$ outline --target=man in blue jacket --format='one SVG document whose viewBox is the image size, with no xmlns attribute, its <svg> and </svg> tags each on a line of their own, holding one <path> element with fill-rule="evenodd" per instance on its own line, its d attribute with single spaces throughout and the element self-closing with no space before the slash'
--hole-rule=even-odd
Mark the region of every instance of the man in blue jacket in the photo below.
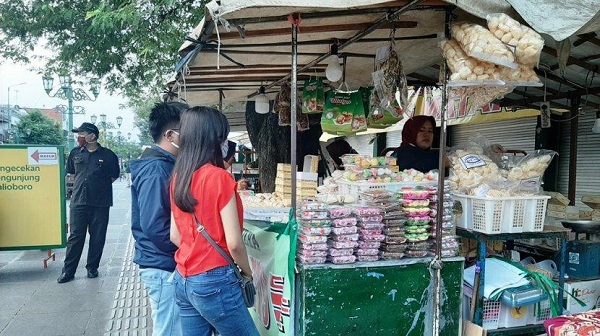
<svg viewBox="0 0 600 336">
<path fill-rule="evenodd" d="M 181 328 L 179 318 L 179 309 L 175 301 L 175 291 L 170 279 L 176 265 L 174 257 L 177 248 L 170 240 L 171 214 L 169 192 L 169 179 L 178 153 L 180 113 L 189 106 L 181 103 L 157 103 L 151 111 L 149 118 L 149 130 L 155 144 L 145 150 L 139 159 L 130 161 L 132 204 L 132 233 L 135 239 L 135 249 L 134 262 L 139 265 L 141 279 L 148 292 L 151 304 L 153 325 L 153 335 L 181 335 Z"/>
</svg>

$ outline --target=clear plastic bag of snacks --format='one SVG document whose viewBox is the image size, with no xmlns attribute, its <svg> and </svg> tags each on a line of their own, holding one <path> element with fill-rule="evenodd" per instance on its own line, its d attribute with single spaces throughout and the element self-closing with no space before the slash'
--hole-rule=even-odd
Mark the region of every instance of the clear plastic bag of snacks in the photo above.
<svg viewBox="0 0 600 336">
<path fill-rule="evenodd" d="M 351 208 L 341 207 L 331 207 L 329 210 L 329 216 L 334 219 L 337 218 L 342 218 L 350 216 L 352 214 L 352 210 Z"/>
<path fill-rule="evenodd" d="M 359 240 L 358 243 L 358 248 L 363 249 L 379 249 L 381 245 L 381 242 L 369 241 L 365 241 Z"/>
<path fill-rule="evenodd" d="M 379 215 L 363 215 L 358 218 L 358 220 L 361 222 L 382 222 L 383 218 L 383 216 Z"/>
<path fill-rule="evenodd" d="M 396 260 L 400 259 L 404 257 L 404 253 L 400 252 L 392 252 L 382 251 L 380 254 L 380 259 L 383 260 Z"/>
<path fill-rule="evenodd" d="M 388 202 L 390 199 L 392 194 L 388 191 L 380 189 L 370 189 L 372 190 L 367 190 L 360 192 L 360 199 L 369 202 Z"/>
<path fill-rule="evenodd" d="M 370 230 L 382 230 L 385 226 L 383 223 L 379 222 L 361 222 L 359 226 L 360 226 L 361 230 L 363 229 Z"/>
<path fill-rule="evenodd" d="M 348 255 L 350 256 L 342 256 L 328 257 L 328 259 L 331 263 L 336 264 L 345 264 L 354 263 L 356 260 L 356 256 L 352 255 Z"/>
<path fill-rule="evenodd" d="M 297 259 L 299 263 L 304 264 L 322 264 L 326 262 L 327 258 L 325 257 L 312 257 L 298 256 Z"/>
<path fill-rule="evenodd" d="M 386 238 L 385 235 L 381 234 L 366 234 L 361 236 L 362 240 L 367 241 L 374 241 L 381 242 Z"/>
<path fill-rule="evenodd" d="M 378 255 L 358 255 L 357 257 L 357 261 L 362 262 L 372 262 L 380 260 Z"/>
<path fill-rule="evenodd" d="M 357 219 L 354 217 L 348 217 L 344 218 L 341 218 L 333 219 L 332 222 L 333 227 L 341 227 L 356 226 L 357 224 Z"/>
<path fill-rule="evenodd" d="M 313 211 L 316 210 L 327 210 L 328 206 L 326 203 L 318 201 L 318 200 L 310 198 L 303 198 L 300 203 L 300 209 L 303 210 Z"/>
<path fill-rule="evenodd" d="M 300 212 L 300 217 L 303 219 L 309 220 L 316 219 L 327 219 L 328 217 L 328 212 L 326 211 L 305 210 Z"/>
<path fill-rule="evenodd" d="M 538 64 L 542 50 L 544 46 L 544 39 L 537 32 L 513 19 L 509 16 L 503 13 L 495 13 L 487 16 L 487 25 L 490 31 L 493 35 L 504 43 L 513 48 L 516 60 L 519 64 L 528 65 L 532 67 Z"/>
<path fill-rule="evenodd" d="M 317 236 L 300 234 L 298 236 L 299 241 L 303 243 L 304 244 L 309 244 L 326 243 L 327 241 L 327 236 Z"/>
<path fill-rule="evenodd" d="M 332 234 L 331 239 L 335 241 L 341 241 L 339 242 L 346 241 L 357 241 L 359 237 L 359 236 L 356 232 L 355 234 L 351 234 L 333 235 Z"/>
<path fill-rule="evenodd" d="M 298 256 L 307 257 L 326 257 L 328 252 L 325 250 L 310 250 L 298 249 L 297 254 Z"/>
<path fill-rule="evenodd" d="M 310 220 L 299 219 L 298 221 L 299 225 L 305 227 L 322 228 L 326 228 L 331 226 L 332 225 L 332 221 L 328 219 L 324 219 Z"/>
<path fill-rule="evenodd" d="M 301 226 L 300 232 L 303 234 L 308 236 L 319 235 L 327 236 L 332 231 L 331 227 L 307 227 Z"/>
<path fill-rule="evenodd" d="M 376 235 L 381 235 L 383 230 L 381 229 L 360 229 L 359 232 L 360 236 L 362 237 Z"/>
<path fill-rule="evenodd" d="M 379 251 L 379 249 L 369 249 L 359 248 L 355 250 L 356 255 L 378 255 Z"/>
<path fill-rule="evenodd" d="M 425 257 L 430 256 L 430 252 L 428 251 L 407 250 L 406 250 L 404 251 L 406 257 L 411 258 Z"/>
<path fill-rule="evenodd" d="M 386 244 L 401 244 L 406 242 L 408 240 L 403 236 L 386 236 L 383 242 Z"/>
<path fill-rule="evenodd" d="M 299 249 L 315 251 L 327 251 L 329 247 L 328 247 L 327 243 L 311 243 L 313 244 L 307 243 L 300 243 L 298 246 Z"/>
<path fill-rule="evenodd" d="M 398 244 L 394 243 L 392 244 L 384 243 L 383 245 L 382 243 L 381 249 L 382 251 L 399 253 L 403 252 L 407 249 L 406 248 L 405 244 Z"/>
<path fill-rule="evenodd" d="M 353 234 L 357 233 L 358 229 L 356 226 L 347 226 L 343 227 L 335 227 L 332 229 L 332 233 L 335 235 L 340 235 Z"/>
<path fill-rule="evenodd" d="M 329 239 L 328 244 L 331 248 L 342 249 L 352 249 L 358 246 L 358 241 L 340 241 L 330 240 Z"/>
<path fill-rule="evenodd" d="M 456 40 L 451 39 L 449 40 L 443 40 L 440 44 L 443 56 L 446 60 L 451 73 L 450 80 L 452 84 L 470 85 L 479 84 L 479 85 L 490 84 L 500 85 L 502 83 L 499 79 L 498 67 L 492 63 L 481 61 L 467 55 L 462 49 Z"/>
<path fill-rule="evenodd" d="M 379 215 L 381 214 L 381 210 L 379 208 L 375 207 L 358 207 L 354 208 L 354 213 L 358 216 L 374 216 Z"/>
<path fill-rule="evenodd" d="M 346 256 L 353 255 L 354 253 L 354 249 L 351 248 L 347 249 L 342 249 L 330 248 L 328 254 L 329 252 L 329 256 Z"/>
<path fill-rule="evenodd" d="M 460 45 L 463 51 L 469 56 L 485 62 L 493 63 L 499 65 L 511 68 L 516 68 L 515 57 L 512 51 L 500 40 L 493 35 L 489 30 L 482 26 L 467 22 L 457 22 L 451 26 L 452 35 Z"/>
</svg>

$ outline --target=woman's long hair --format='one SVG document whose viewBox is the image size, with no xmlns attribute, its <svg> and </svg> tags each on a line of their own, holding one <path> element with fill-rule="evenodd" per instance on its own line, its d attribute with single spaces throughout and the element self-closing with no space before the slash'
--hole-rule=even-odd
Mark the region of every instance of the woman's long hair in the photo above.
<svg viewBox="0 0 600 336">
<path fill-rule="evenodd" d="M 174 189 L 174 200 L 176 205 L 183 211 L 192 213 L 198 200 L 193 197 L 190 191 L 191 182 L 194 172 L 206 164 L 212 164 L 219 167 L 224 168 L 221 148 L 221 144 L 226 140 L 230 130 L 228 122 L 225 116 L 219 111 L 213 108 L 201 106 L 186 109 L 181 115 L 179 135 L 180 134 L 179 152 L 177 158 L 173 171 L 172 178 L 175 182 Z"/>
</svg>

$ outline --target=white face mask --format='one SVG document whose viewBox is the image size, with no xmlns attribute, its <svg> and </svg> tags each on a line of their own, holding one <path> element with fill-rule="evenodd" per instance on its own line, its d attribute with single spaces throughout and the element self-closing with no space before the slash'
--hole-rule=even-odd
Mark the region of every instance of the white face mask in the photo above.
<svg viewBox="0 0 600 336">
<path fill-rule="evenodd" d="M 228 147 L 228 142 L 227 140 L 221 144 L 222 157 L 225 158 L 227 155 L 228 149 L 229 145 Z"/>
</svg>

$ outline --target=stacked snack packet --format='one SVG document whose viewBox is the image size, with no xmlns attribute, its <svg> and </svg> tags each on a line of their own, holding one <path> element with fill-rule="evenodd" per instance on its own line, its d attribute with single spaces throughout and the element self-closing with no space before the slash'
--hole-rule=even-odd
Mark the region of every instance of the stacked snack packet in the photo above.
<svg viewBox="0 0 600 336">
<path fill-rule="evenodd" d="M 354 248 L 358 246 L 357 219 L 352 216 L 352 209 L 347 207 L 333 207 L 329 209 L 329 215 L 332 220 L 332 228 L 330 236 L 327 242 L 329 247 L 328 250 L 327 260 L 335 264 L 346 264 L 356 262 L 356 257 L 354 254 Z"/>
<path fill-rule="evenodd" d="M 297 259 L 300 263 L 307 264 L 314 264 L 325 263 L 328 251 L 327 240 L 330 233 L 332 224 L 325 204 L 311 199 L 302 200 L 298 216 L 299 232 L 298 237 L 299 243 L 297 251 Z"/>
</svg>

